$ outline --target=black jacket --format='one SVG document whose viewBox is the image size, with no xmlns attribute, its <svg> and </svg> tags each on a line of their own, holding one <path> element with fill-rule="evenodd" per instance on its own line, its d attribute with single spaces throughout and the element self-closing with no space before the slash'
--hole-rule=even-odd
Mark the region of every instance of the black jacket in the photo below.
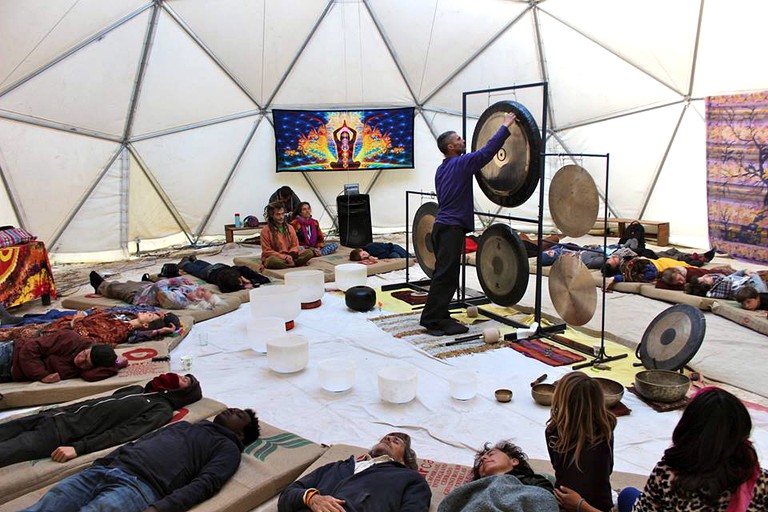
<svg viewBox="0 0 768 512">
<path fill-rule="evenodd" d="M 185 511 L 215 495 L 237 470 L 240 464 L 243 445 L 231 430 L 208 421 L 192 424 L 185 421 L 180 421 L 147 435 L 140 439 L 122 446 L 105 457 L 97 460 L 93 464 L 121 469 L 136 476 L 152 487 L 161 498 L 152 505 L 161 512 Z"/>
<path fill-rule="evenodd" d="M 416 471 L 408 468 L 397 462 L 385 462 L 376 464 L 354 475 L 355 461 L 353 456 L 347 460 L 331 463 L 321 467 L 292 484 L 281 493 L 278 504 L 278 512 L 292 512 L 302 510 L 308 510 L 303 501 L 304 492 L 310 488 L 317 488 L 321 495 L 326 495 L 345 500 L 344 510 L 356 512 L 426 512 L 429 508 L 431 497 L 431 491 L 424 477 Z"/>
</svg>

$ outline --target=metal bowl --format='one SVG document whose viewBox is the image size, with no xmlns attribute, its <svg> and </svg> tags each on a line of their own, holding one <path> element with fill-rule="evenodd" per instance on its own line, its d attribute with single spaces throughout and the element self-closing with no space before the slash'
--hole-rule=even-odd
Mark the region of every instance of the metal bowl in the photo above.
<svg viewBox="0 0 768 512">
<path fill-rule="evenodd" d="M 503 403 L 510 402 L 514 393 L 510 389 L 501 389 L 496 389 L 495 394 L 496 400 Z"/>
<path fill-rule="evenodd" d="M 535 385 L 531 389 L 531 393 L 533 398 L 535 402 L 541 405 L 547 406 L 551 406 L 555 389 L 555 385 L 551 384 L 540 383 Z"/>
<path fill-rule="evenodd" d="M 624 394 L 624 386 L 620 383 L 610 379 L 600 377 L 596 377 L 595 380 L 597 380 L 603 389 L 604 395 L 604 402 L 606 407 L 609 408 L 620 402 Z"/>
<path fill-rule="evenodd" d="M 690 386 L 690 379 L 685 375 L 675 372 L 667 370 L 647 370 L 638 373 L 635 377 L 635 387 L 639 394 L 645 398 L 654 401 L 669 403 L 675 402 L 681 400 L 686 394 Z"/>
</svg>

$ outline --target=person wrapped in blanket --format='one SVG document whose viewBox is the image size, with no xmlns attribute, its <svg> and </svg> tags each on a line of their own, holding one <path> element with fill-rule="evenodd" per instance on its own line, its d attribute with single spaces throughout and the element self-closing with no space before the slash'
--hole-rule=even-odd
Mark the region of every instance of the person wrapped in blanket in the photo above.
<svg viewBox="0 0 768 512">
<path fill-rule="evenodd" d="M 310 203 L 306 202 L 300 202 L 294 213 L 293 219 L 290 224 L 294 229 L 301 247 L 311 249 L 316 256 L 325 256 L 334 253 L 338 248 L 338 244 L 332 242 L 326 243 L 324 235 L 317 220 L 312 217 L 312 211 Z"/>
<path fill-rule="evenodd" d="M 86 469 L 59 482 L 35 504 L 23 510 L 31 512 L 93 510 L 129 512 L 178 512 L 190 510 L 196 505 L 214 496 L 235 473 L 240 465 L 244 448 L 257 440 L 260 434 L 259 423 L 254 411 L 231 408 L 220 413 L 211 421 L 204 420 L 194 424 L 186 421 L 179 421 L 143 436 L 137 440 L 124 445 L 99 459 Z"/>
<path fill-rule="evenodd" d="M 492 446 L 488 442 L 475 455 L 472 481 L 458 487 L 449 493 L 439 505 L 438 512 L 458 512 L 476 510 L 524 510 L 528 512 L 559 512 L 559 507 L 554 495 L 554 484 L 546 477 L 534 472 L 527 461 L 527 456 L 519 447 L 508 441 L 501 441 Z"/>
<path fill-rule="evenodd" d="M 118 389 L 110 395 L 94 398 L 63 406 L 48 408 L 37 413 L 0 423 L 0 467 L 23 461 L 50 458 L 57 462 L 62 463 L 80 456 L 131 441 L 170 422 L 173 418 L 174 412 L 203 398 L 199 381 L 192 374 L 182 375 L 166 373 L 155 377 L 144 386 L 132 385 Z"/>
<path fill-rule="evenodd" d="M 107 310 L 93 308 L 87 311 L 79 311 L 61 316 L 55 320 L 45 323 L 33 323 L 0 328 L 0 342 L 20 338 L 29 338 L 42 336 L 58 330 L 72 330 L 81 336 L 94 342 L 115 345 L 123 343 L 136 343 L 175 333 L 180 326 L 180 320 L 175 314 L 168 312 L 164 313 L 159 311 L 141 310 L 134 312 L 111 309 Z"/>
<path fill-rule="evenodd" d="M 109 298 L 117 299 L 135 305 L 154 306 L 166 309 L 190 309 L 211 310 L 223 302 L 219 296 L 183 277 L 178 277 L 162 279 L 156 282 L 113 282 L 107 281 L 93 270 L 89 275 L 89 281 L 95 292 Z"/>
<path fill-rule="evenodd" d="M 32 338 L 18 338 L 12 341 L 0 342 L 0 382 L 13 382 L 36 381 L 44 383 L 53 383 L 68 379 L 79 377 L 87 381 L 97 381 L 116 375 L 119 369 L 128 365 L 128 361 L 123 358 L 119 360 L 112 346 L 105 344 L 95 344 L 70 330 L 59 330 L 43 336 Z"/>
<path fill-rule="evenodd" d="M 751 286 L 759 293 L 763 293 L 768 292 L 768 288 L 759 275 L 753 272 L 742 269 L 729 275 L 719 274 L 713 274 L 703 275 L 694 279 L 685 285 L 685 292 L 692 295 L 702 296 L 710 298 L 718 298 L 730 300 L 735 300 L 736 296 L 740 289 L 746 286 Z"/>
</svg>

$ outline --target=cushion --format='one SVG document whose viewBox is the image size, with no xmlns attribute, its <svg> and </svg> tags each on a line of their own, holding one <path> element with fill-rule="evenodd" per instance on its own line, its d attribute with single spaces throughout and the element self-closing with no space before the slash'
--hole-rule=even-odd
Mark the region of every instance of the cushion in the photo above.
<svg viewBox="0 0 768 512">
<path fill-rule="evenodd" d="M 224 302 L 212 310 L 198 310 L 194 309 L 174 310 L 175 311 L 183 311 L 185 316 L 191 317 L 196 322 L 201 322 L 224 314 L 235 310 L 240 306 L 241 302 L 238 294 L 241 292 L 235 292 L 230 294 L 219 294 Z M 84 310 L 94 307 L 108 308 L 117 305 L 124 305 L 125 303 L 116 299 L 109 298 L 96 294 L 89 294 L 85 295 L 75 295 L 62 299 L 62 308 Z"/>
<path fill-rule="evenodd" d="M 6 229 L 0 230 L 0 248 L 8 247 L 19 244 L 28 242 L 38 238 L 22 228 L 10 228 Z"/>
<path fill-rule="evenodd" d="M 642 286 L 640 293 L 644 296 L 655 299 L 677 304 L 688 304 L 706 311 L 710 310 L 715 300 L 710 298 L 687 294 L 679 290 L 669 290 L 657 288 L 652 284 L 647 284 Z"/>
<path fill-rule="evenodd" d="M 718 299 L 711 304 L 711 311 L 717 315 L 735 322 L 743 326 L 768 336 L 768 318 L 766 318 L 766 311 L 759 310 L 751 311 L 743 309 L 737 302 L 729 301 L 725 301 Z"/>
<path fill-rule="evenodd" d="M 111 447 L 106 449 L 83 455 L 62 464 L 49 459 L 21 462 L 0 468 L 0 503 L 15 500 L 8 505 L 1 508 L 5 510 L 18 510 L 26 507 L 37 501 L 52 484 L 79 471 L 90 464 L 95 460 L 111 452 L 115 447 Z M 183 420 L 194 422 L 213 416 L 227 408 L 223 403 L 208 398 L 204 398 L 178 411 L 173 421 Z M 80 400 L 112 393 L 108 392 L 80 398 Z M 14 416 L 18 417 L 38 412 L 37 410 Z"/>
</svg>

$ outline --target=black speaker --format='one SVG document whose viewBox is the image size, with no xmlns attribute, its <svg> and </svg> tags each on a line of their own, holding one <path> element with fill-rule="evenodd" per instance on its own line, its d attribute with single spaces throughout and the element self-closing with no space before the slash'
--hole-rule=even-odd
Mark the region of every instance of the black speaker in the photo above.
<svg viewBox="0 0 768 512">
<path fill-rule="evenodd" d="M 359 194 L 355 195 L 341 195 L 337 196 L 337 209 L 340 239 L 341 245 L 354 248 L 361 248 L 373 241 L 370 206 L 370 199 L 368 194 Z"/>
</svg>

